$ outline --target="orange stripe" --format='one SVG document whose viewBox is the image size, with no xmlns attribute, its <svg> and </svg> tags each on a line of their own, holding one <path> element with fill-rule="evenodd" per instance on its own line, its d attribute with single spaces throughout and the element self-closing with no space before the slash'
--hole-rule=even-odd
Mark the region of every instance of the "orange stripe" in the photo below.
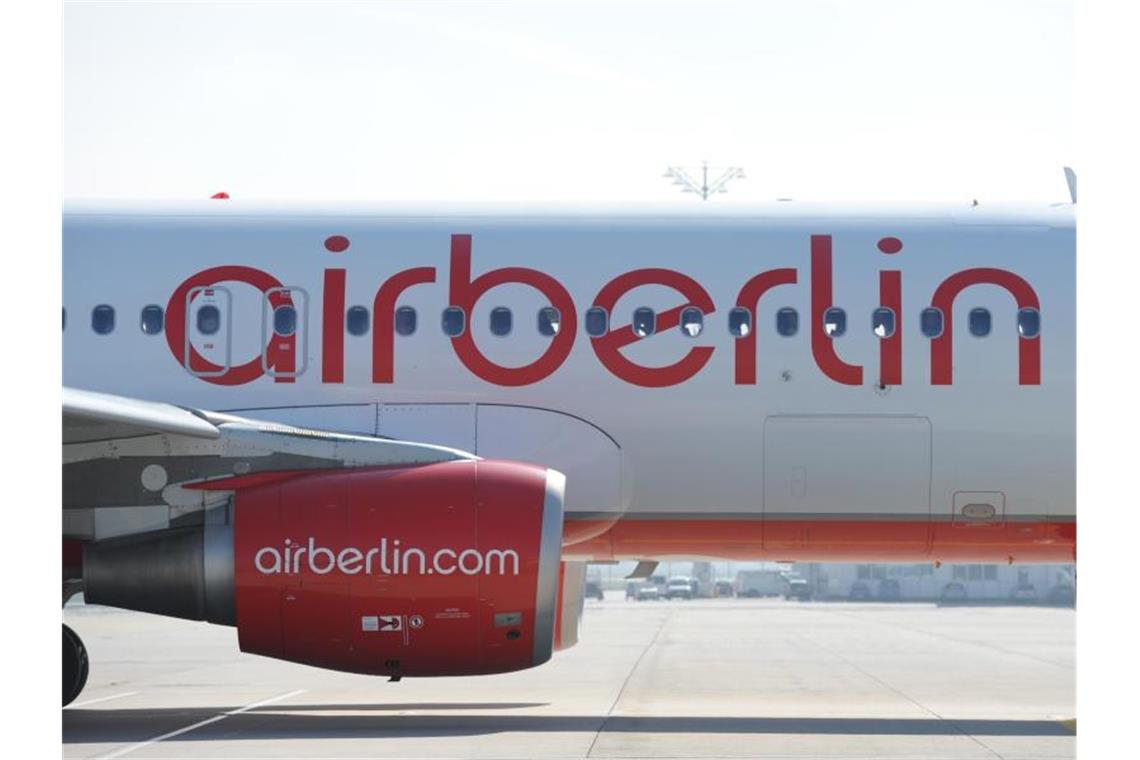
<svg viewBox="0 0 1140 760">
<path fill-rule="evenodd" d="M 1071 562 L 1075 560 L 1076 524 L 1071 522 L 1017 522 L 987 525 L 966 525 L 947 522 L 907 521 L 708 519 L 620 520 L 602 533 L 563 548 L 566 559 L 606 560 L 675 557 L 703 557 L 737 561 L 762 560 L 896 562 L 920 561 L 1021 562 Z M 598 527 L 597 521 L 581 521 L 594 524 L 588 530 L 567 522 L 567 535 L 585 535 Z"/>
</svg>

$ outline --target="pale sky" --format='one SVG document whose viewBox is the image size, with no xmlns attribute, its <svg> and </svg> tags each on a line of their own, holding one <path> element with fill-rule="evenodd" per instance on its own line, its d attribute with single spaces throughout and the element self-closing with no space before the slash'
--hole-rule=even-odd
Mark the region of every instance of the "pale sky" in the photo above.
<svg viewBox="0 0 1140 760">
<path fill-rule="evenodd" d="M 661 178 L 666 166 L 733 165 L 748 172 L 722 199 L 1025 201 L 1067 201 L 1062 166 L 1072 162 L 1072 3 L 1046 0 L 777 0 L 745 2 L 647 2 L 67 3 L 65 13 L 65 195 L 70 198 L 202 198 L 223 189 L 236 198 L 263 200 L 536 201 L 595 200 L 698 202 Z"/>
</svg>

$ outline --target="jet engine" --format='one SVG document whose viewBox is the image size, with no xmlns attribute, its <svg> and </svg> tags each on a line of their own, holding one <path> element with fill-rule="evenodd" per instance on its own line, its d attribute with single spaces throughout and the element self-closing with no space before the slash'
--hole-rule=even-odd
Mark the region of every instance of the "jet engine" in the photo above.
<svg viewBox="0 0 1140 760">
<path fill-rule="evenodd" d="M 88 543 L 84 552 L 84 586 L 87 602 L 236 626 L 242 651 L 343 671 L 391 676 L 449 676 L 507 672 L 537 666 L 575 639 L 566 623 L 576 626 L 580 600 L 570 599 L 564 620 L 560 602 L 567 574 L 560 565 L 565 477 L 556 471 L 515 461 L 469 460 L 413 466 L 306 472 L 277 472 L 201 482 L 194 487 L 233 493 L 228 502 L 205 513 L 202 524 Z"/>
</svg>

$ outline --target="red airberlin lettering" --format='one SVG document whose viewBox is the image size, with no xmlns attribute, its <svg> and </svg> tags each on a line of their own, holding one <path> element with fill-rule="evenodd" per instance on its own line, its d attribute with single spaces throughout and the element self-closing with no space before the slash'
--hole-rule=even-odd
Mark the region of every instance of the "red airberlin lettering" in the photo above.
<svg viewBox="0 0 1140 760">
<path fill-rule="evenodd" d="M 199 272 L 186 279 L 173 293 L 167 305 L 165 334 L 170 351 L 181 363 L 185 362 L 189 370 L 207 382 L 222 385 L 238 385 L 250 382 L 264 374 L 263 357 L 257 356 L 241 365 L 226 367 L 210 362 L 186 339 L 188 298 L 192 289 L 219 285 L 226 282 L 240 282 L 253 286 L 264 293 L 283 286 L 276 278 L 259 269 L 242 266 L 221 266 Z M 284 336 L 271 333 L 264 351 L 264 364 L 276 372 L 275 382 L 293 382 L 296 354 L 296 334 Z M 284 291 L 275 291 L 268 296 L 269 305 L 273 308 L 292 304 L 291 298 Z"/>
<path fill-rule="evenodd" d="M 675 363 L 660 367 L 646 367 L 626 358 L 621 352 L 622 348 L 641 339 L 631 324 L 617 328 L 611 327 L 605 335 L 591 338 L 591 344 L 600 361 L 613 374 L 629 383 L 645 387 L 666 387 L 684 382 L 702 370 L 715 349 L 709 346 L 694 347 Z M 594 300 L 594 305 L 612 314 L 617 301 L 628 292 L 643 285 L 662 285 L 674 289 L 687 299 L 686 303 L 657 314 L 655 334 L 671 330 L 679 325 L 681 312 L 688 306 L 695 306 L 706 316 L 715 311 L 714 303 L 705 289 L 694 279 L 673 270 L 657 268 L 647 268 L 625 273 L 606 284 Z"/>
<path fill-rule="evenodd" d="M 470 327 L 450 340 L 461 363 L 475 376 L 498 386 L 515 387 L 537 383 L 553 375 L 568 359 L 577 336 L 577 309 L 565 285 L 540 270 L 515 265 L 472 275 L 472 235 L 455 233 L 450 239 L 450 269 L 447 277 L 449 305 L 462 309 L 469 321 L 477 303 L 497 286 L 513 284 L 536 289 L 559 313 L 560 327 L 540 356 L 522 366 L 503 366 L 487 358 L 478 347 Z M 270 335 L 262 354 L 240 364 L 222 366 L 204 355 L 187 339 L 189 308 L 199 296 L 232 281 L 259 289 L 271 309 L 293 304 L 287 287 L 269 273 L 252 267 L 232 265 L 211 268 L 191 275 L 172 294 L 166 307 L 166 342 L 174 358 L 203 380 L 224 386 L 250 383 L 269 371 L 277 382 L 293 382 L 297 364 L 297 335 Z M 1025 279 L 1012 272 L 994 268 L 973 268 L 951 275 L 937 287 L 930 304 L 944 314 L 943 333 L 930 341 L 932 385 L 950 385 L 953 381 L 953 305 L 960 291 L 977 284 L 998 285 L 1012 295 L 1019 309 L 1041 309 L 1037 294 Z M 704 369 L 715 350 L 712 345 L 692 345 L 675 363 L 648 367 L 626 356 L 623 350 L 642 339 L 631 324 L 623 324 L 589 341 L 601 365 L 621 380 L 640 387 L 661 388 L 682 384 Z M 836 341 L 824 330 L 824 313 L 834 305 L 831 235 L 810 235 L 810 341 L 813 358 L 823 374 L 840 384 L 857 386 L 863 383 L 863 366 L 844 362 L 836 353 Z M 683 303 L 656 314 L 656 334 L 677 329 L 683 309 L 695 306 L 706 317 L 717 311 L 712 297 L 696 279 L 672 269 L 651 267 L 621 273 L 602 287 L 592 303 L 612 315 L 620 299 L 641 286 L 664 286 L 680 294 Z M 409 288 L 437 283 L 437 268 L 425 265 L 400 271 L 379 284 L 372 305 L 372 383 L 395 383 L 395 314 L 397 301 Z M 734 339 L 734 384 L 756 385 L 758 360 L 758 304 L 772 288 L 799 285 L 798 269 L 789 266 L 755 274 L 740 288 L 735 305 L 753 315 L 751 330 Z M 347 269 L 336 267 L 323 270 L 321 317 L 321 382 L 345 382 L 345 318 Z M 901 270 L 889 269 L 878 272 L 879 304 L 895 314 L 895 332 L 879 341 L 878 382 L 885 386 L 902 384 L 902 341 L 904 318 Z M 1041 381 L 1041 337 L 1018 337 L 1020 385 L 1038 385 Z M 333 234 L 324 240 L 324 249 L 342 260 L 351 243 L 347 237 Z M 904 249 L 901 239 L 885 236 L 876 242 L 879 252 L 893 257 Z"/>
<path fill-rule="evenodd" d="M 944 328 L 941 335 L 931 340 L 931 384 L 936 385 L 950 385 L 953 381 L 953 305 L 959 293 L 967 287 L 980 284 L 990 284 L 1005 288 L 1015 299 L 1018 309 L 1029 308 L 1040 309 L 1037 293 L 1023 278 L 1009 271 L 993 268 L 974 268 L 953 274 L 938 286 L 932 300 L 932 306 L 941 310 L 944 317 Z M 1040 363 L 1041 337 L 1027 338 L 1018 334 L 1019 365 L 1019 385 L 1039 385 L 1041 374 Z"/>
<path fill-rule="evenodd" d="M 811 235 L 811 299 L 810 334 L 812 353 L 818 367 L 832 380 L 849 385 L 862 385 L 862 366 L 845 363 L 835 352 L 835 342 L 824 330 L 824 313 L 834 305 L 832 299 L 832 239 L 830 235 Z"/>
<path fill-rule="evenodd" d="M 737 298 L 736 306 L 748 310 L 753 316 L 753 322 L 746 335 L 735 340 L 735 383 L 739 385 L 755 384 L 757 372 L 757 332 L 755 324 L 758 304 L 762 296 L 769 290 L 780 285 L 793 284 L 797 283 L 797 271 L 791 268 L 783 268 L 762 273 L 750 279 L 742 288 Z"/>
<path fill-rule="evenodd" d="M 568 291 L 553 277 L 537 270 L 520 267 L 510 267 L 489 271 L 471 280 L 471 255 L 472 241 L 470 235 L 456 234 L 451 240 L 450 305 L 463 308 L 469 319 L 478 300 L 494 287 L 509 283 L 515 283 L 527 285 L 541 292 L 552 306 L 560 312 L 562 324 L 541 356 L 532 363 L 517 367 L 504 367 L 489 360 L 477 348 L 470 325 L 461 335 L 452 338 L 452 344 L 458 357 L 470 371 L 487 382 L 502 386 L 520 386 L 535 383 L 549 376 L 560 367 L 569 355 L 576 337 L 577 323 L 574 304 Z"/>
</svg>

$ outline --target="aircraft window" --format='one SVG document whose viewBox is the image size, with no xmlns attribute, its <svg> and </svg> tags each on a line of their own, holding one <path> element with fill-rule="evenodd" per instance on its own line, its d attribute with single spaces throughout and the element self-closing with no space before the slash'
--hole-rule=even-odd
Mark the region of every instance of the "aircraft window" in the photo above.
<svg viewBox="0 0 1140 760">
<path fill-rule="evenodd" d="M 465 331 L 465 313 L 463 309 L 452 306 L 445 309 L 442 315 L 442 325 L 444 333 L 451 337 L 458 337 Z"/>
<path fill-rule="evenodd" d="M 937 308 L 930 307 L 923 310 L 920 316 L 920 328 L 923 335 L 928 338 L 937 338 L 943 333 L 943 314 L 941 310 Z"/>
<path fill-rule="evenodd" d="M 872 324 L 874 333 L 877 337 L 885 339 L 890 337 L 894 334 L 896 327 L 895 314 L 893 310 L 885 307 L 879 307 L 874 310 L 872 316 Z"/>
<path fill-rule="evenodd" d="M 735 307 L 729 311 L 729 331 L 731 335 L 737 338 L 742 338 L 748 336 L 752 330 L 752 314 L 750 310 L 740 307 Z"/>
<path fill-rule="evenodd" d="M 62 310 L 62 330 L 66 330 L 67 314 L 65 306 Z"/>
<path fill-rule="evenodd" d="M 213 335 L 219 331 L 221 323 L 221 316 L 220 311 L 216 306 L 210 305 L 205 305 L 198 309 L 196 316 L 196 320 L 198 332 L 204 335 Z"/>
<path fill-rule="evenodd" d="M 833 338 L 842 336 L 846 330 L 846 314 L 843 308 L 833 307 L 826 310 L 824 314 L 824 330 L 826 335 Z"/>
<path fill-rule="evenodd" d="M 416 331 L 417 323 L 417 312 L 413 307 L 407 306 L 400 306 L 395 311 L 394 327 L 397 334 L 403 336 L 410 336 Z"/>
<path fill-rule="evenodd" d="M 693 307 L 687 307 L 682 311 L 680 319 L 680 327 L 683 334 L 689 337 L 695 337 L 699 336 L 703 329 L 703 314 L 700 309 Z"/>
<path fill-rule="evenodd" d="M 652 308 L 644 307 L 639 307 L 634 310 L 633 319 L 633 329 L 636 336 L 640 338 L 649 336 L 655 332 L 656 322 L 656 315 Z"/>
<path fill-rule="evenodd" d="M 548 337 L 553 337 L 560 331 L 561 325 L 561 315 L 559 310 L 553 307 L 547 306 L 539 310 L 538 315 L 538 329 L 541 335 Z"/>
<path fill-rule="evenodd" d="M 1026 338 L 1035 338 L 1039 336 L 1040 332 L 1040 315 L 1039 311 L 1033 308 L 1025 308 L 1018 311 L 1018 328 L 1020 336 Z"/>
<path fill-rule="evenodd" d="M 360 336 L 368 333 L 370 322 L 370 317 L 368 309 L 362 306 L 353 306 L 348 309 L 346 313 L 346 328 L 348 333 L 355 336 Z"/>
<path fill-rule="evenodd" d="M 778 334 L 787 337 L 794 336 L 798 331 L 798 312 L 793 308 L 785 307 L 778 310 L 776 314 L 776 325 Z"/>
<path fill-rule="evenodd" d="M 274 332 L 283 336 L 288 336 L 293 335 L 296 331 L 296 311 L 294 307 L 289 305 L 283 305 L 274 310 Z"/>
<path fill-rule="evenodd" d="M 990 333 L 992 325 L 991 313 L 986 308 L 975 308 L 970 311 L 968 316 L 969 328 L 970 333 L 977 337 L 985 337 Z"/>
<path fill-rule="evenodd" d="M 512 313 L 510 309 L 506 307 L 494 307 L 490 313 L 490 329 L 492 333 L 497 336 L 506 336 L 511 332 L 512 324 Z"/>
<path fill-rule="evenodd" d="M 92 329 L 98 334 L 109 334 L 114 330 L 115 322 L 115 312 L 113 307 L 104 304 L 96 306 L 92 311 Z"/>
<path fill-rule="evenodd" d="M 587 334 L 593 337 L 599 337 L 606 334 L 608 330 L 608 315 L 605 309 L 598 307 L 592 307 L 586 311 L 585 320 L 585 327 Z"/>
<path fill-rule="evenodd" d="M 162 333 L 164 325 L 164 312 L 161 306 L 155 305 L 148 305 L 142 309 L 140 317 L 140 328 L 144 334 L 152 335 Z"/>
</svg>

